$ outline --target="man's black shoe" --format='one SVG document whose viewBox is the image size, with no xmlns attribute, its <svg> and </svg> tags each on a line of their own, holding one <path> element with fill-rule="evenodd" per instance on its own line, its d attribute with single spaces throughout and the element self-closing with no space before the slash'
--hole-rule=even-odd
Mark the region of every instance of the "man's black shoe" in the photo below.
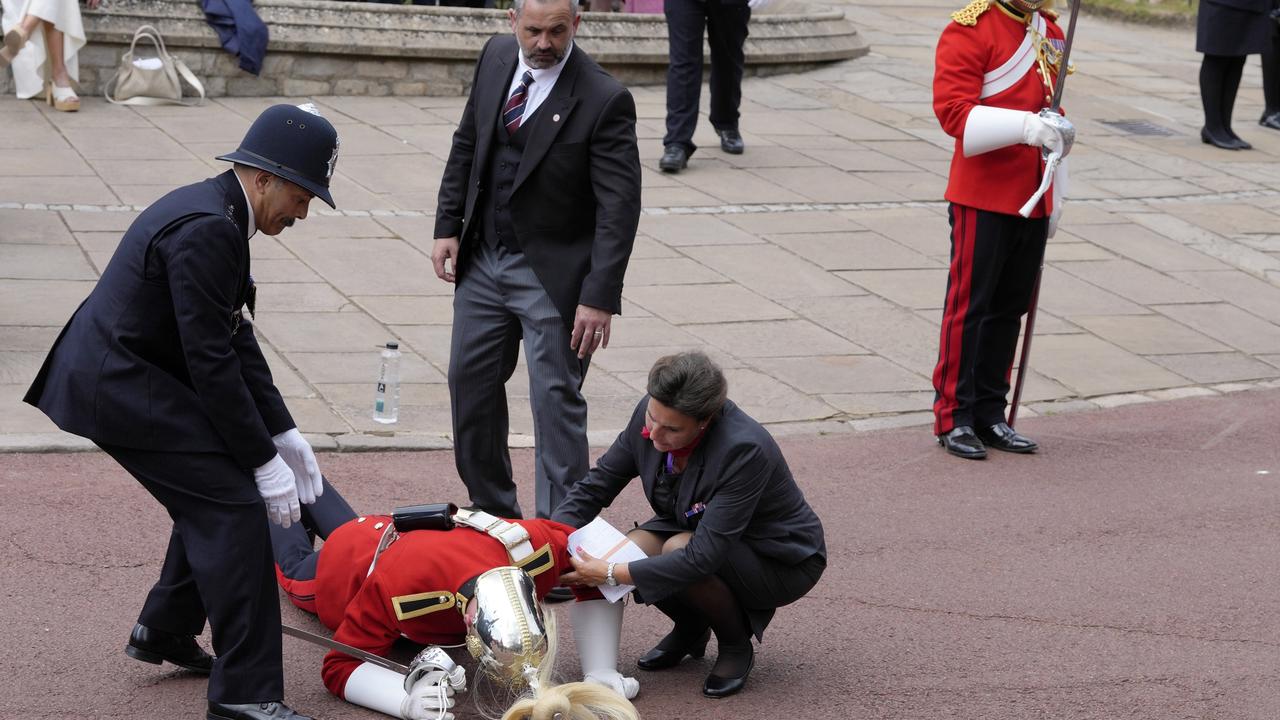
<svg viewBox="0 0 1280 720">
<path fill-rule="evenodd" d="M 978 436 L 986 446 L 999 450 L 1015 453 L 1035 453 L 1039 445 L 1034 441 L 1016 432 L 1006 422 L 1001 422 L 986 428 L 978 429 Z"/>
<path fill-rule="evenodd" d="M 575 596 L 571 588 L 564 586 L 555 586 L 544 596 L 544 601 L 552 603 L 565 602 L 574 599 Z"/>
<path fill-rule="evenodd" d="M 950 453 L 959 457 L 970 459 L 983 459 L 987 456 L 982 442 L 974 433 L 973 429 L 968 426 L 957 426 L 947 433 L 937 436 L 938 443 Z"/>
<path fill-rule="evenodd" d="M 193 636 L 173 634 L 151 629 L 141 624 L 137 624 L 132 631 L 125 651 L 128 656 L 141 661 L 156 664 L 166 661 L 172 664 L 197 673 L 210 674 L 214 658 L 200 647 Z"/>
<path fill-rule="evenodd" d="M 743 154 L 745 147 L 743 139 L 740 133 L 737 129 L 728 129 L 726 130 L 717 130 L 720 140 L 721 149 L 725 152 L 731 154 Z"/>
<path fill-rule="evenodd" d="M 209 701 L 206 720 L 312 720 L 312 718 L 297 713 L 281 702 L 271 702 L 244 704 L 222 704 Z"/>
<path fill-rule="evenodd" d="M 1280 112 L 1274 112 L 1272 113 L 1263 115 L 1259 122 L 1260 125 L 1268 128 L 1280 130 Z"/>
<path fill-rule="evenodd" d="M 688 151 L 682 146 L 673 144 L 665 147 L 663 155 L 659 163 L 660 169 L 665 172 L 674 173 L 678 172 L 686 167 L 688 163 Z"/>
</svg>

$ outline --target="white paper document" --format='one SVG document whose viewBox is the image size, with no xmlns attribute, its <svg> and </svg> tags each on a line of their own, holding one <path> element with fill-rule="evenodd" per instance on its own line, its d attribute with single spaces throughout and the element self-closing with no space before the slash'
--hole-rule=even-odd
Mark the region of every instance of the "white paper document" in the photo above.
<svg viewBox="0 0 1280 720">
<path fill-rule="evenodd" d="M 575 557 L 579 557 L 579 549 L 584 550 L 593 557 L 616 563 L 623 563 L 646 558 L 647 554 L 604 519 L 598 517 L 568 536 L 568 551 Z M 599 589 L 605 598 L 611 602 L 616 602 L 634 589 L 633 585 L 621 585 L 616 586 L 600 585 Z"/>
</svg>

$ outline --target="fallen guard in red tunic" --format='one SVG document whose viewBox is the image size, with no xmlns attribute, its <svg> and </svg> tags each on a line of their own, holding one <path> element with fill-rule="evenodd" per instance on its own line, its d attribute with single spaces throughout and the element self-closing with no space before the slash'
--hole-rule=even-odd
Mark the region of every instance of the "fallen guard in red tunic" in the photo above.
<svg viewBox="0 0 1280 720">
<path fill-rule="evenodd" d="M 272 542 L 280 584 L 296 607 L 315 614 L 334 634 L 332 639 L 385 658 L 400 637 L 428 647 L 410 667 L 410 677 L 333 650 L 325 658 L 321 675 L 329 692 L 349 702 L 409 720 L 450 720 L 454 693 L 466 690 L 466 675 L 437 646 L 464 643 L 482 665 L 511 686 L 530 685 L 543 653 L 538 631 L 525 639 L 521 662 L 511 662 L 511 651 L 494 661 L 493 642 L 475 622 L 477 613 L 484 615 L 481 625 L 496 626 L 511 623 L 526 629 L 540 625 L 541 609 L 537 601 L 558 584 L 558 575 L 572 569 L 567 548 L 571 526 L 543 519 L 507 521 L 464 509 L 453 515 L 454 529 L 417 529 L 398 533 L 390 515 L 357 515 L 326 479 L 322 498 L 304 511 L 302 522 L 286 529 L 272 528 Z M 623 603 L 609 603 L 595 589 L 580 589 L 569 611 L 586 681 L 602 685 L 629 699 L 638 693 L 638 681 L 616 672 Z M 509 570 L 509 587 L 527 586 L 526 602 L 512 602 L 520 593 L 493 592 L 500 583 L 491 579 L 498 568 Z M 308 530 L 326 539 L 320 551 L 315 551 Z"/>
</svg>

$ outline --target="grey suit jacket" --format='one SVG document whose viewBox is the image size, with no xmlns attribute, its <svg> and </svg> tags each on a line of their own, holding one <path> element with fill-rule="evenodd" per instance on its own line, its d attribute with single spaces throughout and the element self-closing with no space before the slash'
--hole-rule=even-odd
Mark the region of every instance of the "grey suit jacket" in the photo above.
<svg viewBox="0 0 1280 720">
<path fill-rule="evenodd" d="M 673 517 L 653 502 L 653 489 L 666 457 L 641 435 L 648 401 L 647 394 L 638 404 L 626 429 L 554 512 L 552 519 L 580 528 L 599 514 L 633 478 L 640 476 L 646 497 L 660 517 L 674 523 L 672 528 L 693 531 L 693 539 L 683 550 L 630 563 L 629 570 L 646 603 L 659 601 L 721 568 L 734 543 L 744 543 L 759 555 L 784 563 L 798 563 L 818 553 L 827 555 L 822 524 L 797 485 L 777 444 L 766 430 L 731 401 L 727 401 L 686 463 Z M 686 516 L 699 502 L 706 509 Z"/>
</svg>

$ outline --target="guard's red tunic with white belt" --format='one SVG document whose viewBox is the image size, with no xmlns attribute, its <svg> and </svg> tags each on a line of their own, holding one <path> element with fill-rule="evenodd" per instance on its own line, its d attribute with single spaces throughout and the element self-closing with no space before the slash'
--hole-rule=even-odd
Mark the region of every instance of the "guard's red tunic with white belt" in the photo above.
<svg viewBox="0 0 1280 720">
<path fill-rule="evenodd" d="M 486 534 L 463 526 L 448 531 L 420 530 L 405 533 L 379 555 L 371 573 L 369 568 L 390 517 L 370 515 L 348 522 L 330 534 L 320 552 L 314 583 L 314 609 L 322 623 L 335 631 L 332 639 L 385 657 L 401 635 L 421 645 L 461 643 L 465 629 L 455 593 L 468 580 L 488 570 L 512 564 L 504 545 Z M 567 551 L 568 535 L 575 529 L 559 522 L 540 520 L 512 520 L 526 529 L 535 553 L 520 564 L 533 577 L 539 599 L 558 583 L 558 575 L 572 569 Z M 326 688 L 341 698 L 348 678 L 361 661 L 341 653 L 331 652 L 325 657 L 322 674 Z M 294 597 L 295 603 L 309 610 L 303 599 Z"/>
<path fill-rule="evenodd" d="M 1063 33 L 1046 12 L 1033 12 L 1028 23 L 1012 17 L 999 7 L 976 13 L 976 24 L 964 25 L 960 19 L 947 25 L 937 45 L 933 108 L 945 133 L 957 139 L 945 198 L 953 203 L 984 210 L 1014 215 L 1040 185 L 1042 166 L 1040 148 L 1019 144 L 964 158 L 963 139 L 970 111 L 977 105 L 1036 112 L 1049 106 L 1050 100 L 1039 58 L 1038 36 L 1061 42 Z M 1031 214 L 1041 218 L 1051 210 L 1050 192 Z M 1054 69 L 1048 69 L 1052 86 Z M 957 15 L 973 10 L 974 4 Z"/>
</svg>

